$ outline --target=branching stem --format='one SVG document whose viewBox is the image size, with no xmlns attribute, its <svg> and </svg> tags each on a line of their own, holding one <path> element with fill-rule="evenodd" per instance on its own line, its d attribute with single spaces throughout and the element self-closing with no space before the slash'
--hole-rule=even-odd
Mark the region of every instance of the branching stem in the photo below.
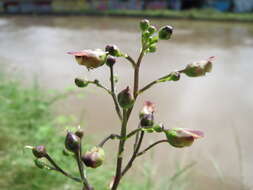
<svg viewBox="0 0 253 190">
<path fill-rule="evenodd" d="M 149 146 L 142 151 L 137 154 L 136 157 L 143 155 L 145 153 L 153 147 L 161 143 L 168 142 L 168 140 L 164 139 L 166 140 L 161 140 L 154 143 Z"/>
<path fill-rule="evenodd" d="M 103 147 L 106 142 L 111 139 L 119 139 L 120 140 L 121 139 L 120 135 L 114 134 L 112 134 L 108 136 L 101 141 L 98 145 L 99 147 Z"/>
</svg>

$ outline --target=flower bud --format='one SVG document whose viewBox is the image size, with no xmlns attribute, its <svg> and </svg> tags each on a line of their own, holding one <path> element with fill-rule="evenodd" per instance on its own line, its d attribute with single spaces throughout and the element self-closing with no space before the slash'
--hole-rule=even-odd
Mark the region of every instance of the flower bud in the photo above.
<svg viewBox="0 0 253 190">
<path fill-rule="evenodd" d="M 105 51 L 109 53 L 109 55 L 113 56 L 118 57 L 122 56 L 122 54 L 119 49 L 116 45 L 108 45 L 105 47 Z"/>
<path fill-rule="evenodd" d="M 152 36 L 156 31 L 157 30 L 155 26 L 150 26 L 148 29 L 149 32 Z"/>
<path fill-rule="evenodd" d="M 39 146 L 33 147 L 32 149 L 33 155 L 37 158 L 42 158 L 47 156 L 47 152 L 45 146 L 41 145 Z"/>
<path fill-rule="evenodd" d="M 140 123 L 142 127 L 147 127 L 145 128 L 152 127 L 154 123 L 154 118 L 153 114 L 147 114 L 149 115 L 145 115 L 141 120 Z"/>
<path fill-rule="evenodd" d="M 99 147 L 94 147 L 89 151 L 88 151 L 82 156 L 82 160 L 87 167 L 96 168 L 102 165 L 105 157 L 105 153 L 103 149 Z"/>
<path fill-rule="evenodd" d="M 77 87 L 82 88 L 87 87 L 89 83 L 89 82 L 79 78 L 75 78 L 75 81 L 74 81 Z"/>
<path fill-rule="evenodd" d="M 148 49 L 148 52 L 152 53 L 156 52 L 157 49 L 156 44 L 151 45 Z"/>
<path fill-rule="evenodd" d="M 164 130 L 165 133 L 168 141 L 172 146 L 179 148 L 187 147 L 192 145 L 195 139 L 197 139 L 203 137 L 203 133 L 200 131 L 186 129 L 180 128 L 173 128 L 175 129 Z"/>
<path fill-rule="evenodd" d="M 159 34 L 159 39 L 163 40 L 167 40 L 170 39 L 173 32 L 173 27 L 168 25 L 167 26 L 163 26 L 165 27 L 160 28 L 159 32 L 158 36 Z"/>
<path fill-rule="evenodd" d="M 77 52 L 68 52 L 68 54 L 74 55 L 76 60 L 80 66 L 81 65 L 88 67 L 86 68 L 88 69 L 93 69 L 102 66 L 105 62 L 106 56 L 106 52 L 103 51 L 99 49 L 95 49 L 97 50 L 85 50 Z"/>
<path fill-rule="evenodd" d="M 146 101 L 145 100 L 144 105 L 142 109 L 139 114 L 139 118 L 142 119 L 147 116 L 150 115 L 152 115 L 153 114 L 155 110 L 155 106 L 153 102 L 150 101 Z"/>
<path fill-rule="evenodd" d="M 171 75 L 171 79 L 172 81 L 176 81 L 180 80 L 180 73 L 178 72 L 173 72 L 169 75 Z"/>
<path fill-rule="evenodd" d="M 107 58 L 106 63 L 107 66 L 111 67 L 115 64 L 116 60 L 115 57 L 109 55 Z"/>
<path fill-rule="evenodd" d="M 162 123 L 158 124 L 157 124 L 153 126 L 154 131 L 158 133 L 160 133 L 164 131 L 164 127 Z"/>
<path fill-rule="evenodd" d="M 130 91 L 130 89 L 128 86 L 127 88 L 123 90 L 118 94 L 117 98 L 120 106 L 124 109 L 128 109 L 132 107 L 134 103 L 134 100 Z"/>
<path fill-rule="evenodd" d="M 150 24 L 149 20 L 145 19 L 143 19 L 140 23 L 140 28 L 142 32 L 143 30 L 143 32 L 147 30 L 149 28 Z"/>
<path fill-rule="evenodd" d="M 79 145 L 79 141 L 78 137 L 74 134 L 70 132 L 68 132 L 65 139 L 65 145 L 66 149 L 72 152 L 76 152 L 78 151 L 80 146 Z"/>
<path fill-rule="evenodd" d="M 207 72 L 211 72 L 212 68 L 212 61 L 214 57 L 210 57 L 208 60 L 204 60 L 196 62 L 194 62 L 190 64 L 189 63 L 183 71 L 183 73 L 190 77 L 195 77 L 204 76 Z"/>
<path fill-rule="evenodd" d="M 84 131 L 79 127 L 77 131 L 76 130 L 75 135 L 81 139 L 82 139 L 83 135 L 84 135 Z"/>
</svg>

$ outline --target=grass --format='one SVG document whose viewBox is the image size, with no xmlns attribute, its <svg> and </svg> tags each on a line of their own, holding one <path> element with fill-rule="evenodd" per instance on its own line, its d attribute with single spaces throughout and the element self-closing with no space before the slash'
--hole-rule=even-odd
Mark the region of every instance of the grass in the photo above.
<svg viewBox="0 0 253 190">
<path fill-rule="evenodd" d="M 74 160 L 70 162 L 71 157 L 63 156 L 62 152 L 64 145 L 64 137 L 65 131 L 60 131 L 64 124 L 69 122 L 67 117 L 62 116 L 55 118 L 52 108 L 54 103 L 65 95 L 61 94 L 51 94 L 40 88 L 36 83 L 31 87 L 23 87 L 15 78 L 14 80 L 8 75 L 0 72 L 0 173 L 2 174 L 0 180 L 0 190 L 43 190 L 47 189 L 54 190 L 80 190 L 80 184 L 72 181 L 58 173 L 44 169 L 39 169 L 34 165 L 31 150 L 25 150 L 23 146 L 30 145 L 46 145 L 49 153 L 64 169 L 68 169 L 74 175 L 78 176 L 76 165 Z M 173 186 L 178 188 L 190 180 L 184 179 L 177 182 L 174 178 L 179 178 L 189 166 L 185 168 L 181 168 L 169 179 L 156 179 L 156 174 L 152 171 L 153 165 L 147 163 L 142 167 L 143 173 L 141 178 L 136 179 L 132 176 L 130 180 L 125 179 L 118 190 L 136 190 L 141 189 L 150 190 L 158 189 L 156 190 L 164 189 L 165 185 L 159 186 L 159 181 L 167 185 L 167 189 L 172 190 L 169 185 L 173 183 Z M 113 162 L 107 159 L 107 164 L 95 170 L 91 169 L 88 170 L 89 177 L 93 185 L 99 190 L 106 190 L 113 175 L 114 171 L 109 163 Z M 91 146 L 85 145 L 84 149 Z"/>
</svg>

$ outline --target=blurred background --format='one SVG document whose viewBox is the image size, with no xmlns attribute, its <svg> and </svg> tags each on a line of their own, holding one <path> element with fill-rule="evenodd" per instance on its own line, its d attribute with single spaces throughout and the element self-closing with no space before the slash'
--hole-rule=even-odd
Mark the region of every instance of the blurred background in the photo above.
<svg viewBox="0 0 253 190">
<path fill-rule="evenodd" d="M 97 79 L 105 85 L 109 86 L 109 69 L 105 66 L 89 71 L 77 64 L 72 56 L 65 52 L 86 49 L 102 49 L 109 44 L 115 44 L 124 52 L 135 58 L 139 55 L 140 41 L 139 18 L 135 17 L 130 12 L 123 16 L 99 16 L 99 12 L 110 10 L 123 11 L 136 9 L 141 16 L 143 12 L 157 10 L 183 15 L 185 10 L 194 11 L 196 21 L 191 19 L 155 18 L 150 15 L 145 15 L 157 28 L 169 24 L 175 28 L 172 39 L 168 41 L 159 41 L 157 53 L 147 55 L 143 60 L 140 85 L 142 86 L 170 72 L 184 68 L 187 63 L 216 56 L 213 72 L 202 78 L 188 78 L 184 76 L 177 82 L 160 84 L 146 92 L 138 100 L 129 125 L 129 130 L 135 129 L 138 121 L 138 113 L 146 99 L 155 102 L 157 109 L 155 116 L 156 122 L 163 122 L 166 127 L 178 127 L 198 129 L 204 131 L 206 137 L 193 144 L 190 148 L 176 149 L 164 143 L 141 158 L 134 164 L 135 168 L 127 176 L 128 180 L 124 180 L 121 189 L 202 190 L 245 190 L 252 189 L 253 166 L 252 137 L 253 90 L 251 86 L 253 67 L 251 63 L 253 46 L 253 25 L 248 18 L 252 18 L 253 0 L 208 0 L 204 1 L 190 0 L 145 1 L 135 0 L 107 0 L 101 1 L 89 0 L 47 0 L 29 1 L 1 0 L 0 5 L 0 169 L 0 190 L 27 190 L 62 189 L 66 190 L 81 189 L 78 185 L 53 172 L 49 172 L 35 168 L 31 153 L 22 148 L 26 145 L 34 145 L 45 144 L 56 160 L 61 161 L 62 166 L 74 171 L 75 169 L 61 153 L 66 129 L 81 125 L 85 130 L 85 148 L 97 143 L 109 133 L 119 133 L 119 122 L 113 107 L 111 97 L 93 85 L 81 90 L 74 86 L 74 79 L 78 77 L 92 80 Z M 105 148 L 108 156 L 104 167 L 89 173 L 98 190 L 104 190 L 113 175 L 112 163 L 116 160 L 112 156 L 116 148 L 116 142 L 109 142 Z M 116 90 L 120 91 L 128 85 L 132 87 L 133 70 L 127 61 L 120 58 L 115 66 L 116 73 L 119 77 Z M 144 146 L 163 138 L 163 135 L 151 134 L 146 136 Z M 216 16 L 218 21 L 208 20 L 208 14 Z M 205 21 L 198 17 L 198 13 L 205 14 Z M 78 17 L 68 13 L 84 13 Z M 247 15 L 247 22 L 243 22 L 243 15 Z M 129 154 L 132 147 L 131 141 L 128 145 Z M 242 18 L 241 22 L 236 21 L 237 16 Z M 92 11 L 93 16 L 84 15 Z"/>
</svg>

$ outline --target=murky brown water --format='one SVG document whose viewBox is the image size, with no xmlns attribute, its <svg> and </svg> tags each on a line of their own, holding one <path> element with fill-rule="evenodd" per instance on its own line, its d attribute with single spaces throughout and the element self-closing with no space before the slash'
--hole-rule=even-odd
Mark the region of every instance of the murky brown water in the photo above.
<svg viewBox="0 0 253 190">
<path fill-rule="evenodd" d="M 169 23 L 175 27 L 175 35 L 171 41 L 159 43 L 159 51 L 155 54 L 150 54 L 144 58 L 141 77 L 143 85 L 171 71 L 182 68 L 189 62 L 214 56 L 218 57 L 212 73 L 204 78 L 191 79 L 183 76 L 179 82 L 158 85 L 138 99 L 135 112 L 130 122 L 130 128 L 136 128 L 137 114 L 144 100 L 151 100 L 157 103 L 157 121 L 162 121 L 168 127 L 182 127 L 200 129 L 205 132 L 206 137 L 196 143 L 190 148 L 182 150 L 174 149 L 162 144 L 155 153 L 153 160 L 164 164 L 158 164 L 158 173 L 168 173 L 176 162 L 180 162 L 182 166 L 196 160 L 198 164 L 192 170 L 192 188 L 197 189 L 240 189 L 241 175 L 243 175 L 245 184 L 249 187 L 253 186 L 252 179 L 253 175 L 252 130 L 253 96 L 252 80 L 253 68 L 253 24 L 201 22 L 165 20 L 154 20 L 153 23 L 158 26 Z M 136 57 L 138 53 L 139 44 L 138 19 L 118 18 L 74 17 L 9 17 L 0 19 L 0 64 L 6 64 L 12 68 L 16 68 L 27 76 L 28 82 L 37 74 L 41 84 L 50 89 L 54 88 L 61 89 L 73 86 L 73 78 L 82 76 L 90 79 L 99 78 L 104 84 L 108 85 L 108 68 L 105 67 L 89 72 L 76 64 L 72 57 L 66 54 L 67 51 L 85 49 L 102 48 L 109 43 L 117 44 L 122 50 Z M 118 121 L 111 105 L 112 101 L 108 95 L 94 87 L 90 87 L 83 91 L 85 98 L 80 100 L 73 97 L 61 102 L 59 112 L 63 113 L 72 114 L 83 120 L 89 134 L 98 133 L 100 137 L 107 134 L 113 129 L 115 133 L 119 130 Z M 130 66 L 126 61 L 121 59 L 117 65 L 116 71 L 121 77 L 117 88 L 121 90 L 130 82 L 132 86 L 132 71 Z M 237 135 L 240 139 L 243 162 L 243 174 L 240 171 L 240 162 L 236 140 Z M 162 137 L 158 135 L 147 135 L 146 144 Z M 224 183 L 219 182 L 218 175 L 224 175 Z M 211 160 L 215 160 L 216 164 L 221 170 L 220 174 Z M 147 154 L 143 159 L 151 159 Z"/>
</svg>

